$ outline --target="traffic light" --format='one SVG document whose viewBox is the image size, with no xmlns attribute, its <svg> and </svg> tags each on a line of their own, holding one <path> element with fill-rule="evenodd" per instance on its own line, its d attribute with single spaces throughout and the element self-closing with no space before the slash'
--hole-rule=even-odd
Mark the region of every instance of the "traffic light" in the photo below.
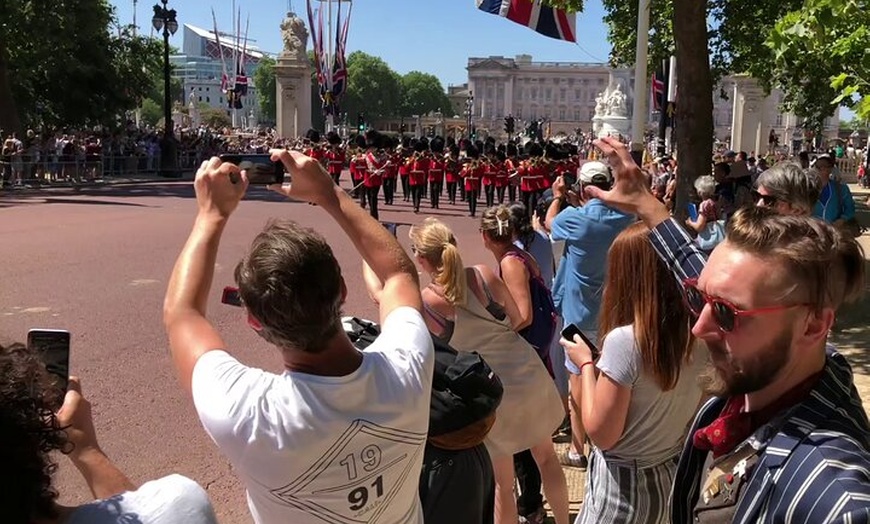
<svg viewBox="0 0 870 524">
<path fill-rule="evenodd" d="M 510 134 L 514 133 L 515 129 L 515 122 L 514 117 L 510 116 L 506 116 L 504 120 L 505 122 L 504 127 L 506 134 Z"/>
<path fill-rule="evenodd" d="M 400 134 L 404 134 L 405 133 L 407 128 L 406 125 L 407 124 L 402 123 L 400 126 Z"/>
<path fill-rule="evenodd" d="M 471 132 L 470 137 L 472 141 L 476 140 L 477 135 L 476 132 L 476 128 L 473 124 L 471 127 Z"/>
<path fill-rule="evenodd" d="M 360 112 L 358 113 L 357 122 L 357 128 L 359 133 L 363 133 L 365 130 L 365 126 L 364 113 Z"/>
</svg>

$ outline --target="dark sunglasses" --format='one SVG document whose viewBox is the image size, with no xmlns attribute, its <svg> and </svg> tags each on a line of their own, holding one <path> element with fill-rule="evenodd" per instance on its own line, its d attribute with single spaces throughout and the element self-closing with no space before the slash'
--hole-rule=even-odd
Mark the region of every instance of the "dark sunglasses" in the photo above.
<svg viewBox="0 0 870 524">
<path fill-rule="evenodd" d="M 759 200 L 763 201 L 764 206 L 771 207 L 775 205 L 779 200 L 777 197 L 770 195 L 765 195 L 754 189 L 751 191 L 751 195 L 753 202 L 757 204 Z"/>
<path fill-rule="evenodd" d="M 697 278 L 685 280 L 683 284 L 687 306 L 695 317 L 699 317 L 706 305 L 710 306 L 713 317 L 722 332 L 732 332 L 738 328 L 738 318 L 784 310 L 796 307 L 810 305 L 805 303 L 801 304 L 779 305 L 747 310 L 742 310 L 726 300 L 709 295 L 697 288 Z"/>
</svg>

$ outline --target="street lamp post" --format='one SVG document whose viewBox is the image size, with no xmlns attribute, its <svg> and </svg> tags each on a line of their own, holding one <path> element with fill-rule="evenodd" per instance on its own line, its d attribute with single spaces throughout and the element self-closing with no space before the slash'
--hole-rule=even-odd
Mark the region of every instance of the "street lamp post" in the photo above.
<svg viewBox="0 0 870 524">
<path fill-rule="evenodd" d="M 473 112 L 473 103 L 474 99 L 472 91 L 469 91 L 466 101 L 465 115 L 466 117 L 466 126 L 467 138 L 471 141 L 472 133 L 472 128 L 473 122 L 472 118 Z"/>
<path fill-rule="evenodd" d="M 160 145 L 161 151 L 161 164 L 160 171 L 162 176 L 172 177 L 178 176 L 177 161 L 177 146 L 174 135 L 171 111 L 169 48 L 169 37 L 177 31 L 178 27 L 175 10 L 167 8 L 168 0 L 161 0 L 162 6 L 154 5 L 154 15 L 152 19 L 152 24 L 155 30 L 159 32 L 162 30 L 164 43 L 164 135 Z"/>
</svg>

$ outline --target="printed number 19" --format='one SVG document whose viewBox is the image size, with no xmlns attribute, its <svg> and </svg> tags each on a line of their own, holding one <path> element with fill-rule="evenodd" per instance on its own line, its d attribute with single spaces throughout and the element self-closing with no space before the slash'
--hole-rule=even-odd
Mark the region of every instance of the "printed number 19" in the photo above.
<svg viewBox="0 0 870 524">
<path fill-rule="evenodd" d="M 361 486 L 349 492 L 347 497 L 350 504 L 350 509 L 354 511 L 361 509 L 368 503 L 369 495 L 368 487 L 364 486 Z M 378 476 L 370 486 L 375 489 L 376 498 L 380 498 L 383 494 L 383 476 Z"/>
</svg>

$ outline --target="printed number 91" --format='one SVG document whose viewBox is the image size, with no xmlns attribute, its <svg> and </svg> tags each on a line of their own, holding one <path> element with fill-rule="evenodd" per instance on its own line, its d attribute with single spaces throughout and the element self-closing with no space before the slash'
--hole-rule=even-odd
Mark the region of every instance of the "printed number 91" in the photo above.
<svg viewBox="0 0 870 524">
<path fill-rule="evenodd" d="M 367 486 L 361 486 L 349 492 L 347 499 L 350 504 L 349 508 L 354 511 L 361 509 L 366 506 L 369 500 L 369 491 Z M 383 494 L 383 476 L 378 476 L 374 481 L 371 486 L 375 491 L 376 498 L 380 498 Z"/>
</svg>

